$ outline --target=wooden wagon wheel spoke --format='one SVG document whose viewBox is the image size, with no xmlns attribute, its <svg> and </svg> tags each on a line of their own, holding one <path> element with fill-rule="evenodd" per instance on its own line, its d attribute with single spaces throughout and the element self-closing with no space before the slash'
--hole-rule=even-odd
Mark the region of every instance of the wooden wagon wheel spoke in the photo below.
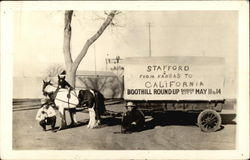
<svg viewBox="0 0 250 160">
<path fill-rule="evenodd" d="M 218 130 L 221 124 L 221 118 L 219 114 L 216 111 L 209 109 L 202 111 L 199 115 L 197 119 L 198 126 L 200 127 L 202 131 L 209 132 L 215 131 Z"/>
<path fill-rule="evenodd" d="M 206 124 L 205 123 L 204 128 L 207 128 L 208 126 L 208 124 Z"/>
<path fill-rule="evenodd" d="M 216 116 L 212 114 L 210 114 L 209 117 L 211 119 L 215 118 Z"/>
<path fill-rule="evenodd" d="M 202 125 L 206 125 L 208 123 L 206 121 L 202 121 L 201 123 Z"/>
<path fill-rule="evenodd" d="M 218 120 L 218 118 L 214 117 L 214 118 L 209 121 L 211 122 L 217 122 Z"/>
<path fill-rule="evenodd" d="M 210 119 L 209 122 L 209 123 L 213 123 L 219 120 L 215 117 L 212 118 L 214 119 Z"/>
</svg>

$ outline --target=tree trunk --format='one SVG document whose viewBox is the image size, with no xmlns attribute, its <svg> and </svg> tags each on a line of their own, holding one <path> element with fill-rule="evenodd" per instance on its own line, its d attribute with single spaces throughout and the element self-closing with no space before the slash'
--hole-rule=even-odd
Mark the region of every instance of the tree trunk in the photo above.
<svg viewBox="0 0 250 160">
<path fill-rule="evenodd" d="M 73 87 L 75 87 L 75 73 L 72 69 L 73 61 L 72 61 L 70 45 L 71 39 L 71 23 L 73 12 L 74 11 L 66 11 L 65 14 L 65 19 L 64 34 L 63 51 L 65 63 L 66 73 L 66 79 L 69 84 Z"/>
<path fill-rule="evenodd" d="M 124 76 L 122 76 L 121 79 L 120 83 L 121 89 L 121 97 L 119 98 L 123 98 L 124 94 Z"/>
<path fill-rule="evenodd" d="M 74 88 L 75 88 L 76 74 L 76 69 L 75 71 L 71 70 L 66 71 L 67 75 L 66 76 L 66 81 Z"/>
<path fill-rule="evenodd" d="M 85 55 L 86 55 L 89 48 L 101 35 L 107 27 L 112 21 L 114 17 L 118 12 L 116 11 L 111 11 L 108 16 L 104 22 L 95 34 L 90 38 L 86 41 L 81 51 L 77 57 L 76 58 L 74 62 L 72 61 L 70 45 L 71 39 L 71 22 L 73 13 L 72 9 L 71 11 L 66 11 L 65 13 L 65 17 L 64 36 L 64 43 L 63 50 L 65 62 L 66 72 L 67 76 L 66 79 L 71 86 L 75 88 L 76 72 L 79 65 Z"/>
</svg>

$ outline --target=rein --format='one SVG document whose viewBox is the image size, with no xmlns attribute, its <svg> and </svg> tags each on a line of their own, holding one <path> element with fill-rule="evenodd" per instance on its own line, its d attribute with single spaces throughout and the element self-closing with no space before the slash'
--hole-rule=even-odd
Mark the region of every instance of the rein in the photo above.
<svg viewBox="0 0 250 160">
<path fill-rule="evenodd" d="M 78 104 L 71 103 L 57 98 L 54 99 L 62 102 L 66 102 L 65 103 L 77 106 Z"/>
<path fill-rule="evenodd" d="M 72 104 L 70 105 L 74 105 L 77 106 L 78 104 L 71 103 L 69 102 L 69 98 L 68 97 L 68 101 L 67 101 L 60 99 L 56 98 L 56 97 L 59 91 L 60 92 L 64 92 L 59 90 L 62 89 L 58 87 L 60 86 L 57 86 L 50 84 L 50 86 L 56 88 L 56 90 L 54 91 L 48 92 L 44 91 L 44 88 L 43 91 L 44 92 L 47 94 L 48 94 L 48 95 L 52 101 L 56 100 L 67 103 L 68 105 Z M 77 98 L 78 100 L 78 97 L 75 90 L 70 90 L 74 92 L 70 93 L 71 94 Z"/>
<path fill-rule="evenodd" d="M 66 103 L 69 105 L 72 105 L 77 106 L 78 104 L 73 103 L 69 102 L 70 97 L 69 99 L 68 97 L 68 101 L 66 100 L 64 100 L 56 98 L 59 91 L 60 92 L 66 92 L 64 91 L 60 91 L 61 87 L 60 89 L 58 84 L 58 86 L 52 85 L 54 84 L 50 84 L 48 85 L 57 89 L 54 91 L 48 92 L 44 90 L 46 89 L 43 89 L 43 92 L 47 94 L 53 103 L 55 100 L 56 100 Z M 76 93 L 75 89 L 69 91 L 74 91 L 69 93 L 71 94 L 77 98 L 78 100 L 78 97 Z M 90 91 L 93 95 L 94 94 L 95 97 L 95 94 L 91 89 Z M 85 100 L 82 102 L 83 104 L 87 102 L 87 100 Z"/>
<path fill-rule="evenodd" d="M 49 85 L 53 87 L 57 89 L 54 91 L 48 92 L 44 91 L 44 88 L 43 91 L 44 92 L 48 94 L 52 94 L 51 93 L 55 94 L 55 96 L 56 98 L 56 94 L 59 92 L 64 92 L 59 90 L 62 89 L 58 87 L 60 86 L 56 86 L 51 84 Z M 72 94 L 73 95 L 77 98 L 79 97 L 77 95 L 75 89 L 71 90 L 73 91 Z"/>
</svg>

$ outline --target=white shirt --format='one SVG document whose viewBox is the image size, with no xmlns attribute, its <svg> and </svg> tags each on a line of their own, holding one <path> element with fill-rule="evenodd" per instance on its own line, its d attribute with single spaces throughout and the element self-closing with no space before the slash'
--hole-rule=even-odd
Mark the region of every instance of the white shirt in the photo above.
<svg viewBox="0 0 250 160">
<path fill-rule="evenodd" d="M 51 117 L 56 116 L 56 113 L 54 109 L 52 108 L 54 107 L 49 106 L 49 107 L 47 110 L 45 105 L 44 107 L 40 108 L 37 113 L 36 118 L 36 120 L 40 120 L 39 121 L 43 120 L 48 117 Z"/>
</svg>

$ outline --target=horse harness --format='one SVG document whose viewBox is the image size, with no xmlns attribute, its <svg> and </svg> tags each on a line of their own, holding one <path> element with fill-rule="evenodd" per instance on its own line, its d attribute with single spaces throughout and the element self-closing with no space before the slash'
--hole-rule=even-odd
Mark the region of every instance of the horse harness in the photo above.
<svg viewBox="0 0 250 160">
<path fill-rule="evenodd" d="M 67 97 L 67 101 L 60 99 L 56 98 L 56 96 L 58 93 L 60 89 L 60 87 L 59 86 L 55 87 L 56 86 L 50 85 L 56 88 L 56 90 L 51 92 L 42 91 L 45 92 L 47 94 L 51 102 L 56 106 L 55 104 L 55 100 L 56 100 L 67 103 L 68 104 L 68 108 L 70 108 L 70 105 L 75 105 L 77 107 L 78 105 L 83 106 L 80 104 L 85 104 L 85 106 L 87 102 L 88 103 L 91 98 L 90 97 L 89 97 L 82 99 L 79 97 L 80 93 L 80 92 L 84 92 L 84 95 L 90 96 L 90 93 L 93 97 L 92 98 L 95 99 L 96 95 L 97 96 L 95 91 L 91 89 L 89 90 L 83 90 L 79 91 L 79 95 L 77 97 L 76 91 L 71 87 L 70 86 L 68 92 Z M 79 104 L 75 104 L 70 102 L 71 94 L 71 93 L 79 100 Z M 94 106 L 94 103 L 96 106 L 95 102 L 96 104 L 95 100 L 93 100 L 93 104 L 91 105 L 92 106 L 88 105 L 87 108 Z M 81 107 L 84 108 L 86 107 Z M 73 94 L 72 92 L 73 90 Z M 90 92 L 87 92 L 88 91 Z"/>
<path fill-rule="evenodd" d="M 51 102 L 56 106 L 54 101 L 56 100 L 67 103 L 68 105 L 68 109 L 69 107 L 69 105 L 76 105 L 77 107 L 77 104 L 71 103 L 69 101 L 71 97 L 70 94 L 72 90 L 74 91 L 74 93 L 73 95 L 78 98 L 76 95 L 76 94 L 75 90 L 74 90 L 71 88 L 70 88 L 68 93 L 67 95 L 68 101 L 66 101 L 56 98 L 56 96 L 58 93 L 60 89 L 59 86 L 55 87 L 56 86 L 50 85 L 56 88 L 57 89 L 53 92 L 52 90 L 52 92 L 48 92 L 44 91 L 43 92 L 47 94 Z"/>
</svg>

